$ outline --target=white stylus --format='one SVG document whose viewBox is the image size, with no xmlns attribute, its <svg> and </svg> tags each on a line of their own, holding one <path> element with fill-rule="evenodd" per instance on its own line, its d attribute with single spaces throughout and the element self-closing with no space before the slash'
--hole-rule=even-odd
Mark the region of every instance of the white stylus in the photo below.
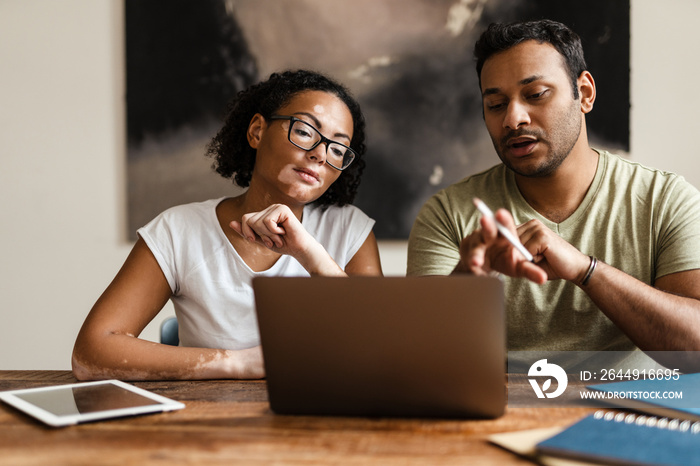
<svg viewBox="0 0 700 466">
<path fill-rule="evenodd" d="M 519 251 L 520 251 L 529 262 L 534 262 L 534 259 L 532 255 L 522 244 L 517 237 L 514 236 L 506 227 L 496 220 L 494 214 L 485 203 L 478 198 L 474 198 L 473 201 L 478 210 L 486 217 L 493 219 L 499 232 Z"/>
</svg>

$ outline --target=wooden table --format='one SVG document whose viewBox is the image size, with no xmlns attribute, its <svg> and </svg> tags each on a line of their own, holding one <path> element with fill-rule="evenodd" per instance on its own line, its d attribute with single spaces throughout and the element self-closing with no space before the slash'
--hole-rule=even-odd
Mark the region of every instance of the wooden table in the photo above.
<svg viewBox="0 0 700 466">
<path fill-rule="evenodd" d="M 0 465 L 57 465 L 61 464 L 110 465 L 270 464 L 353 465 L 379 464 L 386 465 L 527 464 L 531 463 L 487 442 L 486 437 L 494 433 L 544 427 L 564 426 L 591 412 L 592 407 L 508 408 L 504 416 L 494 420 L 381 419 L 276 415 L 269 410 L 265 381 L 214 381 L 136 382 L 137 386 L 186 403 L 186 409 L 175 412 L 120 419 L 55 429 L 47 427 L 0 402 Z M 62 384 L 76 382 L 69 371 L 0 371 L 0 390 Z"/>
</svg>

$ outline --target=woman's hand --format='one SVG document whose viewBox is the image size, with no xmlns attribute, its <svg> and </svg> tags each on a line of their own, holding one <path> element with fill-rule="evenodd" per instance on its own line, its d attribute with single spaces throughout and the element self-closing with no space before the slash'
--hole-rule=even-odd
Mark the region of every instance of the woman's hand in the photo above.
<svg viewBox="0 0 700 466">
<path fill-rule="evenodd" d="M 304 255 L 313 245 L 316 241 L 304 228 L 288 206 L 281 204 L 274 204 L 262 211 L 245 214 L 240 222 L 232 221 L 229 225 L 243 237 L 250 241 L 264 246 L 271 250 L 280 254 L 287 254 L 297 258 Z"/>
<path fill-rule="evenodd" d="M 337 265 L 320 243 L 308 233 L 288 206 L 281 204 L 273 204 L 264 210 L 243 215 L 241 222 L 235 221 L 230 222 L 230 227 L 249 241 L 262 245 L 275 252 L 292 256 L 312 275 L 324 275 L 328 276 L 345 275 L 344 271 Z"/>
</svg>

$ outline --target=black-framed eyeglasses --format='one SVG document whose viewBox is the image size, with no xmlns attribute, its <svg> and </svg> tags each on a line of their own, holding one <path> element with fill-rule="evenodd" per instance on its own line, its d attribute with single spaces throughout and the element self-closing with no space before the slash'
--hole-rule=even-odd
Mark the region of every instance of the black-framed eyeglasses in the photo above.
<svg viewBox="0 0 700 466">
<path fill-rule="evenodd" d="M 311 151 L 320 144 L 326 143 L 326 162 L 332 167 L 341 171 L 347 168 L 357 156 L 356 152 L 348 146 L 329 139 L 324 136 L 312 125 L 296 117 L 292 116 L 273 115 L 268 119 L 273 120 L 289 120 L 288 139 L 295 146 L 306 151 Z"/>
</svg>

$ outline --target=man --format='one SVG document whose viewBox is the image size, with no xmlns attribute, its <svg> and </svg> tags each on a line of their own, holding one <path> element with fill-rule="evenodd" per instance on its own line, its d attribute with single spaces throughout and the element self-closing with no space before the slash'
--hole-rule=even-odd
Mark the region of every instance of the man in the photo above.
<svg viewBox="0 0 700 466">
<path fill-rule="evenodd" d="M 408 275 L 444 275 L 452 273 L 503 274 L 506 300 L 509 351 L 630 351 L 637 348 L 647 351 L 700 351 L 700 193 L 677 175 L 650 169 L 588 146 L 585 115 L 592 110 L 596 95 L 595 83 L 585 64 L 580 38 L 563 24 L 546 20 L 507 25 L 491 24 L 474 46 L 482 98 L 484 121 L 502 164 L 457 183 L 434 195 L 421 209 L 409 238 Z M 498 210 L 495 217 L 515 235 L 535 258 L 532 263 L 498 232 L 494 220 L 481 216 L 472 203 L 476 196 Z"/>
</svg>

